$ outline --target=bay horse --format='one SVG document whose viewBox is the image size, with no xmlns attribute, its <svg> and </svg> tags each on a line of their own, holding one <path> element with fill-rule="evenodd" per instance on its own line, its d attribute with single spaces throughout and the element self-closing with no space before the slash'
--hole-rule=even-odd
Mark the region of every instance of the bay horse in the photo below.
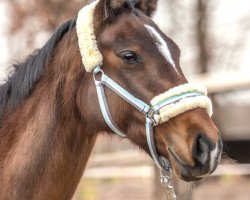
<svg viewBox="0 0 250 200">
<path fill-rule="evenodd" d="M 81 54 L 79 50 L 75 18 L 65 23 L 56 30 L 45 46 L 33 53 L 23 62 L 14 66 L 14 71 L 4 84 L 0 86 L 0 200 L 66 200 L 71 199 L 81 178 L 92 149 L 99 134 L 114 134 L 103 118 L 99 105 L 95 83 L 92 73 L 87 72 L 83 64 Z M 155 96 L 177 86 L 188 83 L 179 65 L 180 50 L 177 45 L 160 30 L 151 18 L 157 6 L 157 0 L 99 0 L 95 7 L 93 17 L 93 28 L 97 44 L 103 58 L 101 69 L 118 84 L 138 98 L 148 103 Z M 160 156 L 168 159 L 172 166 L 174 172 L 182 179 L 188 181 L 198 180 L 212 173 L 219 163 L 222 146 L 218 131 L 205 109 L 197 107 L 182 113 L 154 127 L 154 140 L 157 152 Z M 130 141 L 151 155 L 146 139 L 145 130 L 145 119 L 141 113 L 111 90 L 105 89 L 110 113 L 115 123 Z"/>
</svg>

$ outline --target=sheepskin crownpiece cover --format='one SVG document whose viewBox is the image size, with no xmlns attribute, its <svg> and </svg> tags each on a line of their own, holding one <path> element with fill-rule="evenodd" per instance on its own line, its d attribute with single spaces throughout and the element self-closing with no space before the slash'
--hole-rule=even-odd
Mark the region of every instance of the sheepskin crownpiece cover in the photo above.
<svg viewBox="0 0 250 200">
<path fill-rule="evenodd" d="M 97 0 L 84 7 L 79 11 L 78 16 L 76 23 L 76 27 L 78 39 L 78 42 L 82 59 L 83 64 L 87 72 L 92 72 L 95 67 L 100 66 L 101 66 L 103 62 L 103 58 L 101 53 L 98 48 L 96 38 L 94 31 L 94 11 L 96 4 L 100 1 L 98 0 Z"/>
<path fill-rule="evenodd" d="M 167 104 L 159 110 L 159 114 L 153 115 L 157 123 L 162 123 L 167 121 L 172 118 L 185 112 L 197 108 L 205 108 L 210 117 L 212 114 L 212 105 L 211 101 L 207 96 L 207 91 L 206 87 L 200 84 L 196 83 L 186 83 L 186 84 L 175 87 L 153 98 L 150 103 L 153 106 L 158 105 L 165 101 L 170 101 L 171 103 Z M 79 46 L 83 64 L 87 72 L 91 72 L 98 66 L 102 66 L 103 62 L 103 58 L 101 53 L 98 48 L 96 38 L 94 31 L 94 16 L 94 10 L 99 0 L 97 0 L 79 10 L 76 26 L 78 41 Z M 173 101 L 174 98 L 178 99 L 178 101 Z"/>
</svg>

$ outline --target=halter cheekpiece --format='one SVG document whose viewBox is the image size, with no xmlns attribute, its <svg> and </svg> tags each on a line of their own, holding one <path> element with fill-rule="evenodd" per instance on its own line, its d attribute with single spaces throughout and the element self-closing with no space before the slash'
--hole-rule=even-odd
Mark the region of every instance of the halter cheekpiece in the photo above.
<svg viewBox="0 0 250 200">
<path fill-rule="evenodd" d="M 126 134 L 121 131 L 112 120 L 109 110 L 104 89 L 104 85 L 109 88 L 134 107 L 145 115 L 145 124 L 147 143 L 153 160 L 160 170 L 164 171 L 167 175 L 162 177 L 162 184 L 171 190 L 173 190 L 168 178 L 170 177 L 169 173 L 171 166 L 166 159 L 158 155 L 155 145 L 154 138 L 154 132 L 153 127 L 160 123 L 163 123 L 174 117 L 194 108 L 202 108 L 206 109 L 209 115 L 212 116 L 212 105 L 210 100 L 207 96 L 207 90 L 205 86 L 197 83 L 187 83 L 173 88 L 153 98 L 148 104 L 137 98 L 123 88 L 104 73 L 101 68 L 103 61 L 102 55 L 98 48 L 93 26 L 93 16 L 95 7 L 98 2 L 98 0 L 82 8 L 78 15 L 76 29 L 77 29 L 78 41 L 84 67 L 87 72 L 92 72 L 96 87 L 100 108 L 105 121 L 110 128 L 118 135 L 122 137 L 126 137 Z M 176 195 L 172 194 L 174 200 Z"/>
</svg>

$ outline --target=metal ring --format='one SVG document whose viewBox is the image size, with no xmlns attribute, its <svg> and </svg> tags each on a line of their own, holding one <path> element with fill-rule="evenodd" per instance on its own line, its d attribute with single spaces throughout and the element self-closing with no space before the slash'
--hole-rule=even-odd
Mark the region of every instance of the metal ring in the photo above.
<svg viewBox="0 0 250 200">
<path fill-rule="evenodd" d="M 96 81 L 96 76 L 99 72 L 100 73 L 103 75 L 104 73 L 101 68 L 100 66 L 96 66 L 98 67 L 94 68 L 93 73 L 93 78 L 96 83 L 97 79 Z"/>
</svg>

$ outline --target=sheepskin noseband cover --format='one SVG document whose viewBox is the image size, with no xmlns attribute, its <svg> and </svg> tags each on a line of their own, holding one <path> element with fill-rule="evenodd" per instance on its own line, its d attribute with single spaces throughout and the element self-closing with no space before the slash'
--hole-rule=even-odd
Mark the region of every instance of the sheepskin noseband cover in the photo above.
<svg viewBox="0 0 250 200">
<path fill-rule="evenodd" d="M 197 96 L 182 98 L 177 102 L 170 103 L 159 110 L 159 113 L 154 116 L 155 120 L 159 123 L 165 122 L 172 118 L 189 110 L 196 108 L 204 108 L 211 117 L 212 113 L 212 105 L 210 100 L 207 96 L 207 89 L 203 85 L 191 83 L 187 83 L 173 88 L 153 98 L 150 102 L 152 106 L 156 105 L 171 98 L 174 98 L 187 93 L 197 92 L 201 94 Z M 103 58 L 101 53 L 98 48 L 97 43 L 96 37 L 94 31 L 94 26 L 93 21 L 94 11 L 95 7 L 99 0 L 97 0 L 82 8 L 79 13 L 77 19 L 76 26 L 78 41 L 79 46 L 83 64 L 87 72 L 91 72 L 98 66 L 102 66 L 103 62 Z"/>
<path fill-rule="evenodd" d="M 211 101 L 207 96 L 207 91 L 206 87 L 198 83 L 187 83 L 173 88 L 153 98 L 150 102 L 152 106 L 155 106 L 165 101 L 170 101 L 173 103 L 168 104 L 160 109 L 158 115 L 157 113 L 154 117 L 157 123 L 162 123 L 168 121 L 169 119 L 181 114 L 187 111 L 197 108 L 202 108 L 206 109 L 206 110 L 210 117 L 211 117 L 213 112 L 212 109 L 212 105 Z M 179 99 L 178 101 L 173 101 L 174 98 Z M 182 96 L 186 96 L 187 97 L 182 97 Z"/>
</svg>

